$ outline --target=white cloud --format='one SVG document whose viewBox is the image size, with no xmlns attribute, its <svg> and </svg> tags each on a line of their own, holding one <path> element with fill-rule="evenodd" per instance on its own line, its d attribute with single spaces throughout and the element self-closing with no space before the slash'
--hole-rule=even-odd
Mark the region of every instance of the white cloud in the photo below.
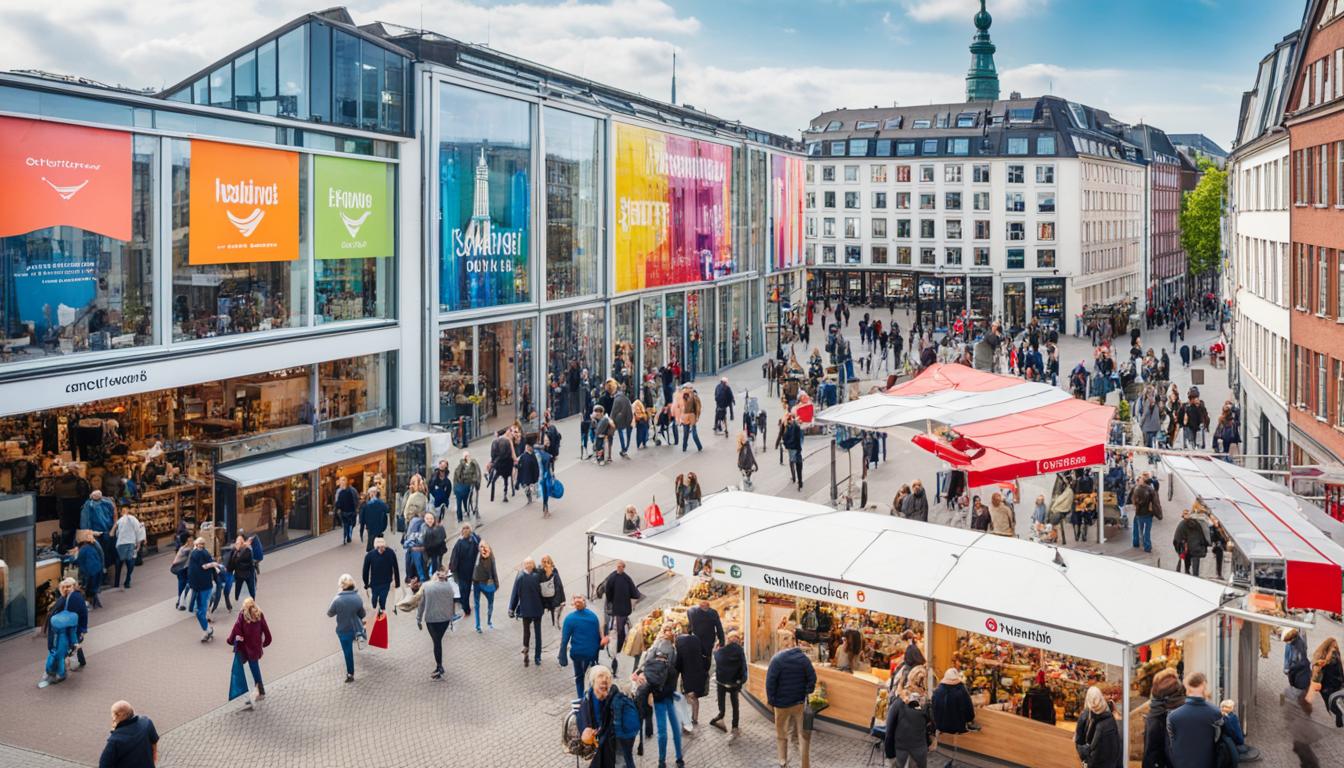
<svg viewBox="0 0 1344 768">
<path fill-rule="evenodd" d="M 908 16 L 916 21 L 925 23 L 952 20 L 968 21 L 979 9 L 979 0 L 902 0 Z M 996 0 L 986 7 L 994 18 L 1011 18 L 1041 10 L 1048 4 L 1049 0 Z"/>
</svg>

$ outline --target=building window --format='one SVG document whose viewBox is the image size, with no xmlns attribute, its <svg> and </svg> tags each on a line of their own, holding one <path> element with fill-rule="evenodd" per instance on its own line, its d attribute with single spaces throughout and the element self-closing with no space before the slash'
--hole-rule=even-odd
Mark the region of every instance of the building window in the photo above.
<svg viewBox="0 0 1344 768">
<path fill-rule="evenodd" d="M 933 239 L 936 237 L 935 230 L 935 220 L 920 220 L 920 239 Z"/>
<path fill-rule="evenodd" d="M 823 191 L 823 208 L 834 209 L 836 206 L 836 193 L 833 191 Z"/>
<path fill-rule="evenodd" d="M 933 165 L 920 165 L 920 183 L 932 183 L 935 181 Z"/>
<path fill-rule="evenodd" d="M 835 166 L 831 165 L 824 165 L 822 168 L 822 182 L 834 182 L 836 178 L 835 173 Z"/>
<path fill-rule="evenodd" d="M 846 142 L 842 141 L 829 141 L 830 149 L 830 155 L 833 156 L 841 157 L 845 156 Z"/>
<path fill-rule="evenodd" d="M 888 250 L 886 246 L 871 246 L 871 264 L 887 264 L 888 258 Z"/>
<path fill-rule="evenodd" d="M 990 266 L 990 249 L 986 247 L 975 247 L 973 251 L 974 266 L 981 266 L 986 267 Z"/>
<path fill-rule="evenodd" d="M 1007 149 L 1006 154 L 1011 155 L 1024 155 L 1028 154 L 1028 139 L 1025 137 L 1010 137 L 1007 141 Z"/>
<path fill-rule="evenodd" d="M 860 219 L 857 217 L 845 217 L 844 224 L 845 238 L 854 239 L 859 237 L 859 225 Z"/>
<path fill-rule="evenodd" d="M 990 203 L 990 192 L 973 192 L 973 210 L 982 211 L 988 211 Z"/>
<path fill-rule="evenodd" d="M 963 138 L 948 139 L 948 154 L 958 156 L 965 156 L 969 154 L 969 139 Z"/>
<path fill-rule="evenodd" d="M 1055 228 L 1056 226 L 1054 222 L 1038 222 L 1038 228 L 1037 241 L 1050 242 L 1055 240 Z"/>
<path fill-rule="evenodd" d="M 973 183 L 990 183 L 991 166 L 988 164 L 973 164 Z"/>
<path fill-rule="evenodd" d="M 956 119 L 956 128 L 972 128 L 975 126 L 976 114 L 978 113 L 970 112 L 962 112 L 964 113 L 959 113 Z"/>
<path fill-rule="evenodd" d="M 896 263 L 899 265 L 911 265 L 911 248 L 908 246 L 898 246 L 896 249 Z"/>
<path fill-rule="evenodd" d="M 1025 240 L 1025 222 L 1007 222 L 1006 237 L 1008 241 L 1020 241 Z"/>
<path fill-rule="evenodd" d="M 912 129 L 927 129 L 932 127 L 932 122 L 928 119 L 917 119 L 912 122 Z"/>
<path fill-rule="evenodd" d="M 945 222 L 946 235 L 946 239 L 953 240 L 960 240 L 962 237 L 962 221 L 958 219 L 950 219 Z"/>
<path fill-rule="evenodd" d="M 604 177 L 600 151 L 603 139 L 602 123 L 596 119 L 561 110 L 546 108 L 544 125 L 546 164 L 547 235 L 546 244 L 547 299 L 551 300 L 597 294 L 602 270 L 599 261 L 599 180 Z"/>
<path fill-rule="evenodd" d="M 1006 266 L 1010 269 L 1024 269 L 1024 258 L 1025 250 L 1022 248 L 1009 248 L 1007 251 L 1007 261 Z"/>
<path fill-rule="evenodd" d="M 806 237 L 816 237 L 816 218 L 810 216 L 806 218 Z"/>
<path fill-rule="evenodd" d="M 822 245 L 822 264 L 836 264 L 836 246 L 832 245 Z"/>
<path fill-rule="evenodd" d="M 844 193 L 844 207 L 847 209 L 860 209 L 860 193 L 856 191 L 848 191 Z"/>
<path fill-rule="evenodd" d="M 1300 409 L 1306 409 L 1306 374 L 1304 360 L 1305 354 L 1301 347 L 1293 345 L 1294 395 L 1295 405 Z"/>
<path fill-rule="evenodd" d="M 946 164 L 944 167 L 944 181 L 948 183 L 961 183 L 963 179 L 963 166 L 960 164 Z"/>
<path fill-rule="evenodd" d="M 1336 360 L 1333 363 L 1335 371 L 1335 397 L 1334 399 L 1335 421 L 1336 426 L 1344 427 L 1344 361 Z"/>
<path fill-rule="evenodd" d="M 976 240 L 988 240 L 991 235 L 991 222 L 988 220 L 976 220 L 974 223 L 974 235 Z"/>
<path fill-rule="evenodd" d="M 1036 253 L 1037 257 L 1037 268 L 1052 268 L 1056 267 L 1056 255 L 1054 249 L 1038 249 Z"/>
<path fill-rule="evenodd" d="M 816 193 L 812 191 L 805 192 L 805 207 L 808 209 L 816 209 Z"/>
<path fill-rule="evenodd" d="M 936 266 L 936 249 L 927 247 L 921 249 L 920 264 L 923 266 Z"/>
<path fill-rule="evenodd" d="M 880 139 L 876 141 L 875 156 L 884 157 L 888 157 L 892 155 L 892 148 L 893 142 L 889 139 Z"/>
<path fill-rule="evenodd" d="M 850 265 L 858 265 L 862 263 L 862 250 L 861 246 L 855 245 L 845 245 L 845 264 Z"/>
<path fill-rule="evenodd" d="M 911 206 L 911 192 L 897 192 L 895 195 L 895 208 L 899 210 L 909 210 Z"/>
<path fill-rule="evenodd" d="M 1329 250 L 1321 246 L 1317 251 L 1318 256 L 1317 263 L 1317 295 L 1316 312 L 1320 315 L 1325 315 L 1327 311 L 1329 283 L 1328 277 L 1329 273 Z"/>
<path fill-rule="evenodd" d="M 836 234 L 836 219 L 833 217 L 825 217 L 823 220 L 823 237 L 834 238 Z"/>
<path fill-rule="evenodd" d="M 873 183 L 887 183 L 887 166 L 884 164 L 875 164 L 870 166 L 870 181 Z"/>
<path fill-rule="evenodd" d="M 1344 258 L 1337 258 L 1337 271 L 1336 296 L 1337 312 L 1336 317 L 1344 320 Z M 1341 399 L 1344 399 L 1344 391 L 1341 391 Z"/>
<path fill-rule="evenodd" d="M 1328 400 L 1327 357 L 1323 354 L 1317 354 L 1317 385 L 1315 395 L 1315 413 L 1318 418 L 1325 419 L 1328 414 L 1327 404 Z"/>
<path fill-rule="evenodd" d="M 1052 213 L 1056 211 L 1055 197 L 1055 193 L 1051 192 L 1038 193 L 1038 203 L 1037 210 L 1041 213 Z"/>
<path fill-rule="evenodd" d="M 919 197 L 920 202 L 919 206 L 921 210 L 936 210 L 936 193 L 921 193 Z"/>
<path fill-rule="evenodd" d="M 962 193 L 958 192 L 947 192 L 945 195 L 945 210 L 961 210 L 962 206 Z"/>
<path fill-rule="evenodd" d="M 896 220 L 896 237 L 899 239 L 909 239 L 911 236 L 911 223 L 909 219 L 902 218 Z"/>
<path fill-rule="evenodd" d="M 897 141 L 897 156 L 905 157 L 915 155 L 915 141 Z"/>
<path fill-rule="evenodd" d="M 862 157 L 867 155 L 869 142 L 865 139 L 851 139 L 849 142 L 849 156 L 856 157 Z"/>
<path fill-rule="evenodd" d="M 962 249 L 959 247 L 947 247 L 945 250 L 945 263 L 950 266 L 960 266 L 962 263 Z"/>
<path fill-rule="evenodd" d="M 1007 183 L 1012 184 L 1020 184 L 1024 183 L 1025 175 L 1024 168 L 1026 167 L 1022 165 L 1007 165 Z"/>
<path fill-rule="evenodd" d="M 1036 165 L 1036 182 L 1039 184 L 1054 184 L 1055 180 L 1055 166 L 1051 164 Z"/>
<path fill-rule="evenodd" d="M 1056 143 L 1054 135 L 1042 135 L 1037 137 L 1036 142 L 1036 154 L 1041 155 L 1056 155 Z"/>
<path fill-rule="evenodd" d="M 875 209 L 887 209 L 887 192 L 874 192 L 872 195 L 872 207 Z"/>
<path fill-rule="evenodd" d="M 896 183 L 909 183 L 911 180 L 911 167 L 908 165 L 896 165 Z"/>
<path fill-rule="evenodd" d="M 1010 192 L 1006 194 L 1006 211 L 1011 212 L 1025 212 L 1025 197 L 1023 193 L 1019 192 Z"/>
<path fill-rule="evenodd" d="M 844 166 L 844 181 L 849 182 L 858 182 L 859 166 L 855 165 Z"/>
<path fill-rule="evenodd" d="M 807 183 L 815 183 L 815 172 L 816 166 L 808 162 L 805 169 L 805 179 Z"/>
<path fill-rule="evenodd" d="M 1336 206 L 1344 207 L 1344 141 L 1335 142 L 1335 202 Z M 1339 80 L 1344 81 L 1344 72 L 1342 72 Z"/>
<path fill-rule="evenodd" d="M 888 222 L 886 218 L 875 218 L 871 220 L 871 229 L 873 238 L 887 238 L 887 228 Z"/>
<path fill-rule="evenodd" d="M 922 154 L 928 156 L 937 155 L 939 150 L 939 140 L 935 139 L 927 139 L 922 142 Z"/>
</svg>

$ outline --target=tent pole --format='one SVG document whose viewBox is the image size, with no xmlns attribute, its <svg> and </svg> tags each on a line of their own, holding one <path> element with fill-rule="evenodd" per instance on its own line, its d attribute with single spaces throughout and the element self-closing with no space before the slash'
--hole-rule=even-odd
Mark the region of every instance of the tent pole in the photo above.
<svg viewBox="0 0 1344 768">
<path fill-rule="evenodd" d="M 1097 477 L 1097 508 L 1099 527 L 1099 544 L 1105 545 L 1104 494 L 1104 478 L 1105 464 L 1099 465 L 1096 471 Z"/>
<path fill-rule="evenodd" d="M 833 507 L 837 506 L 838 500 L 836 452 L 834 430 L 831 435 L 830 448 L 830 500 Z"/>
<path fill-rule="evenodd" d="M 1121 740 L 1122 750 L 1122 765 L 1128 766 L 1130 761 L 1130 741 L 1129 736 L 1133 725 L 1131 715 L 1130 690 L 1134 654 L 1132 646 L 1126 645 L 1124 650 L 1123 667 L 1122 712 L 1124 727 Z"/>
</svg>

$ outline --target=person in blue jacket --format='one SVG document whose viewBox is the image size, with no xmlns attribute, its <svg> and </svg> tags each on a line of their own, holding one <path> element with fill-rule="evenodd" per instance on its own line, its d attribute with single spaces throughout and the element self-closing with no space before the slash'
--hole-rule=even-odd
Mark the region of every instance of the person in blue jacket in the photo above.
<svg viewBox="0 0 1344 768">
<path fill-rule="evenodd" d="M 523 659 L 525 668 L 529 663 L 529 643 L 534 629 L 536 642 L 534 661 L 540 667 L 542 649 L 541 618 L 545 611 L 541 590 L 539 576 L 534 558 L 524 559 L 523 568 L 515 578 L 509 602 L 509 617 L 523 620 Z"/>
<path fill-rule="evenodd" d="M 340 520 L 343 530 L 343 544 L 347 544 L 352 541 L 359 502 L 358 492 L 350 486 L 348 478 L 342 475 L 337 481 L 337 489 L 333 504 L 335 516 Z"/>
<path fill-rule="evenodd" d="M 977 729 L 973 722 L 975 718 L 974 708 L 960 671 L 955 668 L 949 668 L 932 694 L 930 709 L 936 729 L 941 733 L 958 734 Z"/>
<path fill-rule="evenodd" d="M 561 667 L 567 666 L 569 658 L 573 660 L 576 691 L 576 697 L 583 698 L 585 677 L 589 668 L 596 664 L 603 640 L 600 620 L 586 605 L 586 598 L 581 595 L 574 595 L 572 602 L 574 609 L 563 621 L 561 639 L 558 655 L 558 661 Z"/>
<path fill-rule="evenodd" d="M 791 637 L 785 636 L 780 638 L 785 648 L 774 655 L 768 666 L 765 685 L 767 702 L 774 710 L 779 765 L 787 765 L 788 745 L 791 731 L 797 734 L 802 766 L 810 765 L 810 731 L 803 728 L 803 709 L 808 696 L 816 686 L 817 677 L 811 661 L 805 653 L 794 645 Z"/>
<path fill-rule="evenodd" d="M 1182 768 L 1216 768 L 1216 735 L 1220 733 L 1223 721 L 1222 713 L 1207 700 L 1207 679 L 1204 673 L 1196 672 L 1188 676 L 1185 683 L 1186 693 L 1186 702 L 1167 715 L 1168 756 L 1172 765 Z"/>
<path fill-rule="evenodd" d="M 367 500 L 359 508 L 359 534 L 361 539 L 366 541 L 366 553 L 373 549 L 375 539 L 382 537 L 387 528 L 389 516 L 389 509 L 387 505 L 380 497 L 380 489 L 375 485 L 369 488 Z M 365 537 L 366 530 L 368 535 Z"/>
<path fill-rule="evenodd" d="M 43 676 L 38 684 L 38 688 L 44 688 L 51 684 L 64 681 L 67 671 L 66 663 L 71 647 L 75 648 L 80 669 L 87 664 L 82 646 L 83 639 L 88 629 L 88 610 L 83 595 L 78 591 L 76 581 L 71 577 L 62 580 L 58 588 L 61 595 L 53 603 L 47 618 L 47 640 L 48 654 Z M 75 613 L 78 618 L 77 625 L 63 631 L 51 627 L 51 618 L 66 610 Z"/>
<path fill-rule="evenodd" d="M 612 671 L 605 666 L 595 665 L 590 669 L 591 682 L 578 713 L 577 723 L 580 736 L 596 742 L 598 749 L 589 766 L 616 766 L 616 755 L 622 755 L 625 768 L 635 768 L 633 749 L 640 728 L 640 717 L 636 703 L 615 685 Z"/>
<path fill-rule="evenodd" d="M 87 537 L 81 542 L 73 561 L 77 565 L 83 590 L 92 608 L 102 608 L 101 602 L 99 598 L 105 567 L 102 548 L 95 540 L 87 534 L 83 534 Z"/>
<path fill-rule="evenodd" d="M 206 547 L 206 539 L 197 537 L 187 563 L 188 582 L 193 592 L 193 609 L 204 634 L 200 642 L 209 642 L 213 637 L 214 632 L 211 620 L 207 619 L 207 610 L 212 592 L 215 586 L 216 575 L 221 566 L 212 557 Z"/>
</svg>

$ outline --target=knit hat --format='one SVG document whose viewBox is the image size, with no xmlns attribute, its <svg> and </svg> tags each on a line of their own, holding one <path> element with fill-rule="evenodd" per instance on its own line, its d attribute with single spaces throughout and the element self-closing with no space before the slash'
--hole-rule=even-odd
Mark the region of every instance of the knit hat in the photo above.
<svg viewBox="0 0 1344 768">
<path fill-rule="evenodd" d="M 962 683 L 963 679 L 961 674 L 957 668 L 953 667 L 947 670 L 941 680 L 941 684 L 954 685 Z"/>
</svg>

